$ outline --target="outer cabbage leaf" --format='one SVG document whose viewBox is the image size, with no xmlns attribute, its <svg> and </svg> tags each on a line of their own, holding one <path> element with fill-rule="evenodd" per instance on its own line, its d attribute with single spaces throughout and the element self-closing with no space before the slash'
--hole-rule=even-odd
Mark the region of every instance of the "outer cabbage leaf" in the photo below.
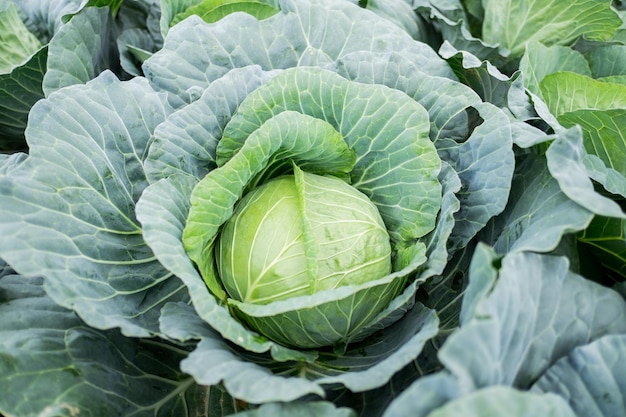
<svg viewBox="0 0 626 417">
<path fill-rule="evenodd" d="M 145 166 L 150 179 L 154 181 L 176 174 L 190 174 L 196 178 L 201 178 L 217 166 L 215 153 L 217 144 L 221 138 L 226 124 L 231 118 L 244 98 L 275 75 L 277 71 L 265 72 L 256 65 L 234 70 L 216 80 L 205 90 L 200 98 L 185 108 L 172 114 L 167 121 L 156 127 L 154 134 L 154 140 L 150 147 Z"/>
<path fill-rule="evenodd" d="M 0 243 L 0 255 L 21 274 L 46 276 L 46 290 L 59 305 L 75 309 L 87 323 L 97 328 L 121 327 L 124 334 L 146 336 L 158 331 L 157 319 L 161 305 L 168 301 L 187 299 L 186 290 L 177 280 L 169 279 L 171 274 L 159 264 L 143 240 L 141 228 L 134 216 L 135 202 L 147 184 L 143 164 L 154 127 L 165 119 L 171 110 L 142 78 L 121 83 L 108 71 L 87 84 L 68 87 L 37 103 L 31 113 L 27 135 L 31 149 L 30 156 L 9 173 L 0 178 L 0 207 L 3 238 Z"/>
<path fill-rule="evenodd" d="M 452 401 L 435 410 L 426 416 L 431 417 L 449 417 L 461 415 L 469 417 L 496 417 L 504 415 L 518 417 L 546 416 L 555 417 L 572 417 L 576 416 L 564 400 L 554 394 L 538 394 L 519 391 L 506 387 L 489 387 Z"/>
<path fill-rule="evenodd" d="M 419 13 L 429 22 L 433 22 L 441 33 L 441 37 L 445 43 L 449 43 L 459 50 L 466 51 L 483 59 L 487 60 L 496 65 L 506 62 L 498 53 L 497 44 L 490 44 L 481 39 L 478 34 L 480 30 L 479 26 L 483 13 L 479 12 L 479 16 L 473 16 L 474 8 L 470 11 L 469 1 L 453 0 L 412 0 L 413 7 Z M 441 40 L 438 42 L 434 47 L 440 46 Z"/>
<path fill-rule="evenodd" d="M 342 407 L 338 408 L 333 404 L 329 402 L 315 401 L 317 402 L 303 402 L 277 403 L 265 404 L 254 410 L 242 412 L 237 414 L 238 417 L 264 417 L 269 415 L 277 417 L 356 417 L 355 412 L 351 409 Z"/>
<path fill-rule="evenodd" d="M 215 404 L 205 402 L 208 390 L 195 384 L 193 379 L 179 370 L 178 363 L 187 354 L 184 350 L 162 341 L 125 338 L 117 330 L 99 331 L 86 325 L 71 311 L 57 305 L 44 292 L 42 286 L 43 279 L 14 275 L 0 276 L 0 383 L 3 387 L 3 394 L 0 398 L 0 412 L 4 415 L 132 415 L 143 416 L 166 415 L 194 415 L 208 408 L 215 409 Z"/>
<path fill-rule="evenodd" d="M 565 234 L 583 230 L 591 221 L 593 214 L 570 199 L 561 189 L 558 183 L 550 174 L 547 168 L 546 161 L 542 157 L 530 155 L 523 158 L 518 162 L 512 184 L 510 201 L 502 214 L 492 220 L 479 236 L 484 241 L 492 245 L 499 254 L 525 250 L 543 252 L 548 252 L 555 249 Z"/>
<path fill-rule="evenodd" d="M 626 335 L 610 335 L 601 338 L 587 345 L 576 348 L 567 356 L 558 361 L 544 373 L 540 379 L 533 385 L 532 390 L 538 392 L 549 392 L 557 394 L 565 398 L 577 415 L 592 417 L 616 417 L 626 414 L 626 371 L 625 367 L 626 347 Z"/>
<path fill-rule="evenodd" d="M 479 244 L 470 271 L 470 288 L 477 285 L 484 290 L 474 291 L 475 296 L 464 299 L 464 315 L 459 331 L 450 336 L 439 352 L 440 361 L 459 379 L 459 383 L 465 392 L 493 385 L 508 385 L 525 390 L 554 363 L 577 346 L 582 346 L 605 335 L 626 333 L 626 303 L 620 295 L 613 291 L 581 277 L 569 271 L 567 258 L 525 253 L 513 253 L 504 257 L 495 284 L 493 276 L 495 253 L 487 254 L 491 250 Z M 484 261 L 491 258 L 491 262 Z"/>
<path fill-rule="evenodd" d="M 607 110 L 626 107 L 626 86 L 622 85 L 602 82 L 583 75 L 570 72 L 559 72 L 546 75 L 540 83 L 540 87 L 543 97 L 551 111 L 557 117 L 566 113 L 581 109 Z"/>
<path fill-rule="evenodd" d="M 115 65 L 119 60 L 112 31 L 113 25 L 113 18 L 110 11 L 107 7 L 100 8 L 90 7 L 82 10 L 71 18 L 66 24 L 61 27 L 52 39 L 48 47 L 48 69 L 44 77 L 42 87 L 46 96 L 63 87 L 76 84 L 83 84 L 92 79 L 106 69 L 118 70 Z"/>
<path fill-rule="evenodd" d="M 143 65 L 146 76 L 156 89 L 167 91 L 173 106 L 179 106 L 191 102 L 214 80 L 222 76 L 230 69 L 254 64 L 259 65 L 265 70 L 287 68 L 299 65 L 321 65 L 333 63 L 341 56 L 354 51 L 367 50 L 382 52 L 392 50 L 412 57 L 424 72 L 449 77 L 454 77 L 448 66 L 428 45 L 415 41 L 399 27 L 347 1 L 316 0 L 312 1 L 284 0 L 280 4 L 281 12 L 270 18 L 259 21 L 249 15 L 240 13 L 232 14 L 209 26 L 199 18 L 192 16 L 171 29 L 164 47 Z M 187 53 L 190 44 L 194 45 L 194 54 Z M 258 40 L 263 42 L 264 47 L 259 47 Z"/>
<path fill-rule="evenodd" d="M 393 375 L 418 356 L 425 342 L 437 332 L 437 320 L 433 311 L 419 305 L 393 325 L 376 334 L 368 341 L 351 345 L 343 352 L 322 351 L 316 353 L 316 357 L 305 358 L 306 352 L 301 353 L 298 360 L 293 353 L 284 356 L 280 346 L 271 351 L 272 356 L 254 353 L 235 347 L 220 336 L 187 305 L 170 303 L 165 309 L 162 319 L 162 330 L 179 340 L 200 339 L 198 346 L 181 364 L 181 369 L 191 374 L 201 384 L 213 385 L 222 382 L 231 395 L 249 402 L 260 403 L 279 401 L 292 401 L 308 394 L 325 395 L 325 389 L 336 390 L 338 386 L 344 386 L 355 392 L 370 390 L 388 383 Z M 179 328 L 182 321 L 185 328 Z"/>
<path fill-rule="evenodd" d="M 594 185 L 589 178 L 590 174 L 585 162 L 588 156 L 585 151 L 583 136 L 578 128 L 574 127 L 558 133 L 546 152 L 546 157 L 550 173 L 558 182 L 563 192 L 573 201 L 595 214 L 619 218 L 624 218 L 625 214 L 616 202 L 595 191 Z"/>
<path fill-rule="evenodd" d="M 523 74 L 524 82 L 524 86 L 537 96 L 541 97 L 541 93 L 540 84 L 546 75 L 558 72 L 567 71 L 587 76 L 591 76 L 591 71 L 590 66 L 583 54 L 569 47 L 556 45 L 546 46 L 537 41 L 529 41 L 526 45 L 525 52 L 520 61 L 519 68 Z"/>
<path fill-rule="evenodd" d="M 0 38 L 2 41 L 0 44 L 0 74 L 7 74 L 16 66 L 20 65 L 34 53 L 42 47 L 41 43 L 28 29 L 21 19 L 16 5 L 9 2 L 4 2 L 0 7 Z"/>
<path fill-rule="evenodd" d="M 169 25 L 174 25 L 179 22 L 192 15 L 198 15 L 205 21 L 210 23 L 215 22 L 232 13 L 239 12 L 245 12 L 261 20 L 272 16 L 278 12 L 278 1 L 262 0 L 204 0 L 188 8 L 183 12 L 176 15 Z"/>
<path fill-rule="evenodd" d="M 585 109 L 577 110 L 563 114 L 558 117 L 559 122 L 565 127 L 569 128 L 579 124 L 583 132 L 585 148 L 589 154 L 596 155 L 609 167 L 625 176 L 626 176 L 626 105 L 624 108 L 601 111 Z"/>
<path fill-rule="evenodd" d="M 409 59 L 399 54 L 376 54 L 368 52 L 357 52 L 345 56 L 338 61 L 337 72 L 345 77 L 360 82 L 382 84 L 405 92 L 426 108 L 431 122 L 430 137 L 437 147 L 441 158 L 451 164 L 459 176 L 464 187 L 457 195 L 461 202 L 462 210 L 455 216 L 457 220 L 449 249 L 453 251 L 463 247 L 486 223 L 489 219 L 502 211 L 508 198 L 514 163 L 511 141 L 516 127 L 507 117 L 505 113 L 481 101 L 474 91 L 458 82 L 424 73 Z M 482 124 L 470 120 L 475 111 Z"/>
<path fill-rule="evenodd" d="M 526 43 L 533 40 L 539 41 L 546 45 L 560 44 L 567 45 L 581 36 L 591 40 L 605 41 L 610 39 L 622 22 L 618 15 L 611 8 L 611 1 L 599 0 L 588 0 L 575 2 L 564 8 L 561 2 L 554 0 L 547 0 L 539 2 L 527 0 L 513 0 L 500 1 L 489 0 L 483 1 L 484 15 L 482 26 L 482 38 L 488 43 L 497 45 L 502 56 L 519 57 L 523 54 Z"/>
<path fill-rule="evenodd" d="M 606 79 L 606 77 L 613 77 L 626 76 L 626 45 L 608 44 L 601 44 L 601 45 L 593 49 L 586 54 L 586 57 L 588 61 L 592 72 L 591 76 L 596 79 Z"/>
</svg>

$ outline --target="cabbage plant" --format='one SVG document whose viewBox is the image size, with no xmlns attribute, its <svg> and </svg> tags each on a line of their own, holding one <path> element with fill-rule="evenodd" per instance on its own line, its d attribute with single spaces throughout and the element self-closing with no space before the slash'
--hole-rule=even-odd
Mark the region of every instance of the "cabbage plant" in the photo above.
<svg viewBox="0 0 626 417">
<path fill-rule="evenodd" d="M 579 128 L 541 131 L 541 102 L 532 102 L 516 79 L 495 83 L 492 90 L 474 91 L 463 76 L 503 75 L 463 51 L 444 58 L 396 23 L 348 1 L 282 0 L 278 12 L 262 20 L 238 11 L 210 24 L 193 14 L 166 30 L 163 47 L 146 58 L 140 75 L 125 81 L 106 70 L 88 82 L 61 87 L 33 106 L 26 131 L 30 152 L 0 159 L 0 257 L 11 272 L 7 287 L 21 276 L 39 287 L 6 298 L 8 302 L 43 295 L 65 314 L 72 310 L 71 326 L 93 329 L 92 337 L 121 348 L 107 356 L 110 374 L 84 359 L 91 348 L 55 332 L 43 332 L 55 343 L 38 345 L 45 352 L 64 351 L 62 371 L 93 387 L 104 373 L 115 389 L 101 388 L 106 393 L 123 393 L 131 380 L 155 381 L 163 399 L 121 401 L 119 413 L 157 414 L 168 409 L 226 414 L 250 407 L 243 415 L 318 413 L 325 415 L 381 414 L 449 415 L 461 409 L 477 410 L 495 395 L 489 411 L 496 416 L 502 404 L 534 410 L 571 416 L 571 406 L 561 395 L 569 387 L 553 385 L 552 376 L 572 371 L 559 359 L 602 350 L 606 361 L 621 341 L 625 303 L 617 293 L 578 276 L 561 256 L 572 233 L 584 230 L 597 213 L 622 218 L 620 207 L 594 190 Z M 4 342 L 2 353 L 13 361 L 2 372 L 10 378 L 30 373 L 27 360 L 13 342 Z M 151 360 L 133 367 L 117 366 L 133 357 L 132 338 Z M 69 396 L 50 395 L 50 403 L 80 401 Z M 161 11 L 169 19 L 176 8 L 172 3 Z M 610 172 L 599 164 L 594 179 Z M 167 372 L 156 367 L 160 354 Z"/>
</svg>

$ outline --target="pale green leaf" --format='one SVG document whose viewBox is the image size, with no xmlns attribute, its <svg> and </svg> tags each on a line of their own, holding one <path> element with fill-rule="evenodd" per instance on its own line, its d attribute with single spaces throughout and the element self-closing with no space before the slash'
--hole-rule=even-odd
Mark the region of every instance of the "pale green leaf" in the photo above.
<svg viewBox="0 0 626 417">
<path fill-rule="evenodd" d="M 495 386 L 480 390 L 454 400 L 428 414 L 427 417 L 453 417 L 461 415 L 465 417 L 500 417 L 505 415 L 511 417 L 533 417 L 537 416 L 550 417 L 577 417 L 563 399 L 556 395 L 550 394 L 538 394 L 519 391 L 506 387 Z"/>
<path fill-rule="evenodd" d="M 584 141 L 584 146 L 588 153 L 598 156 L 607 166 L 626 176 L 626 107 L 620 109 L 598 110 L 581 109 L 561 114 L 557 119 L 563 126 L 568 128 L 578 124 L 583 131 Z"/>
<path fill-rule="evenodd" d="M 356 413 L 351 409 L 343 407 L 336 407 L 333 403 L 327 402 L 318 401 L 314 402 L 301 402 L 279 403 L 272 403 L 263 405 L 257 409 L 236 414 L 239 417 L 264 417 L 268 416 L 277 417 L 356 417 Z"/>
<path fill-rule="evenodd" d="M 588 178 L 588 173 L 584 161 L 586 154 L 583 143 L 583 138 L 578 128 L 572 128 L 558 134 L 548 149 L 546 155 L 549 171 L 558 182 L 563 192 L 571 199 L 591 212 L 600 215 L 622 218 L 626 216 L 616 202 L 595 191 L 593 182 Z"/>
<path fill-rule="evenodd" d="M 43 80 L 43 89 L 47 97 L 54 91 L 66 86 L 77 84 L 83 84 L 94 78 L 105 69 L 114 68 L 117 57 L 111 31 L 113 18 L 108 7 L 101 8 L 91 7 L 82 10 L 71 18 L 66 24 L 62 26 L 52 39 L 48 47 L 48 69 Z"/>
<path fill-rule="evenodd" d="M 601 338 L 590 344 L 576 348 L 567 356 L 556 362 L 533 386 L 533 391 L 554 393 L 564 398 L 578 416 L 593 417 L 616 417 L 626 414 L 626 335 L 612 335 Z"/>
<path fill-rule="evenodd" d="M 145 336 L 157 331 L 157 320 L 161 306 L 167 302 L 186 299 L 185 287 L 160 265 L 143 239 L 141 228 L 135 217 L 135 204 L 148 182 L 142 166 L 154 127 L 165 119 L 171 110 L 143 79 L 121 82 L 108 71 L 85 85 L 70 86 L 54 93 L 34 106 L 26 133 L 31 147 L 29 157 L 8 175 L 0 177 L 0 221 L 4 236 L 0 243 L 0 255 L 21 274 L 47 276 L 46 289 L 53 299 L 61 305 L 75 309 L 87 323 L 98 328 L 122 327 L 124 333 Z"/>
<path fill-rule="evenodd" d="M 526 45 L 524 54 L 520 61 L 519 68 L 523 72 L 524 86 L 536 95 L 541 96 L 540 83 L 546 75 L 558 72 L 567 71 L 574 72 L 583 75 L 591 76 L 591 70 L 587 61 L 581 53 L 569 47 L 556 45 L 546 46 L 537 41 L 529 41 Z"/>
<path fill-rule="evenodd" d="M 607 44 L 595 48 L 585 55 L 588 60 L 591 68 L 592 77 L 597 79 L 612 76 L 626 76 L 626 45 Z"/>
<path fill-rule="evenodd" d="M 474 284 L 475 275 L 487 274 L 486 282 L 493 282 L 491 269 L 498 270 L 498 279 L 488 292 L 481 291 L 482 299 L 474 303 L 472 318 L 468 317 L 457 332 L 450 336 L 439 352 L 439 358 L 449 371 L 457 376 L 462 387 L 468 391 L 494 385 L 504 385 L 526 389 L 556 361 L 570 352 L 574 347 L 584 345 L 607 334 L 626 333 L 626 304 L 619 294 L 569 271 L 569 261 L 565 258 L 523 252 L 509 254 L 502 259 L 500 269 L 496 268 L 494 253 L 488 255 L 493 259 L 491 268 L 473 268 L 470 277 L 470 289 Z M 476 253 L 489 250 L 479 245 Z"/>
<path fill-rule="evenodd" d="M 626 107 L 626 86 L 624 85 L 607 83 L 595 80 L 590 77 L 570 72 L 560 72 L 546 75 L 540 83 L 540 87 L 542 95 L 552 113 L 557 117 L 563 114 L 577 110 L 583 109 L 606 110 Z"/>
<path fill-rule="evenodd" d="M 485 11 L 482 29 L 482 37 L 485 42 L 499 45 L 500 53 L 505 56 L 518 57 L 522 55 L 526 44 L 530 41 L 538 41 L 548 46 L 556 44 L 567 45 L 581 36 L 591 40 L 605 41 L 610 39 L 621 24 L 621 19 L 611 8 L 610 0 L 587 0 L 571 3 L 565 8 L 560 0 L 544 0 L 540 1 L 524 0 L 484 0 L 483 4 Z"/>
<path fill-rule="evenodd" d="M 152 56 L 143 66 L 146 76 L 156 89 L 167 91 L 173 104 L 179 106 L 188 102 L 187 92 L 191 89 L 204 90 L 210 82 L 220 77 L 233 68 L 256 64 L 267 70 L 293 67 L 299 65 L 310 65 L 321 66 L 334 63 L 340 57 L 354 51 L 367 50 L 382 52 L 393 50 L 411 57 L 423 72 L 446 77 L 453 77 L 449 67 L 428 45 L 415 41 L 402 29 L 388 21 L 347 1 L 315 0 L 311 1 L 285 0 L 281 4 L 281 12 L 270 18 L 259 21 L 244 13 L 232 14 L 210 25 L 193 16 L 172 28 L 169 33 L 163 49 Z M 203 40 L 198 42 L 193 54 L 189 54 L 186 49 L 190 39 Z M 267 47 L 259 47 L 259 38 Z"/>
<path fill-rule="evenodd" d="M 587 226 L 593 216 L 590 212 L 573 201 L 563 192 L 556 179 L 549 173 L 545 160 L 537 156 L 530 155 L 518 161 L 512 183 L 510 200 L 504 212 L 489 223 L 481 234 L 481 239 L 494 246 L 498 253 L 503 254 L 513 251 L 530 251 L 547 252 L 555 250 L 564 234 L 582 230 Z M 560 171 L 565 175 L 566 171 Z"/>
<path fill-rule="evenodd" d="M 245 12 L 255 17 L 260 20 L 268 18 L 279 12 L 277 1 L 261 0 L 202 0 L 202 1 L 186 9 L 185 11 L 178 14 L 173 18 L 169 25 L 173 26 L 191 15 L 196 15 L 200 17 L 205 21 L 209 23 L 215 22 L 232 13 L 239 12 Z"/>
<path fill-rule="evenodd" d="M 42 47 L 41 42 L 30 32 L 21 19 L 16 4 L 4 2 L 0 7 L 0 75 L 8 74 L 16 67 L 22 65 L 36 52 Z"/>
</svg>

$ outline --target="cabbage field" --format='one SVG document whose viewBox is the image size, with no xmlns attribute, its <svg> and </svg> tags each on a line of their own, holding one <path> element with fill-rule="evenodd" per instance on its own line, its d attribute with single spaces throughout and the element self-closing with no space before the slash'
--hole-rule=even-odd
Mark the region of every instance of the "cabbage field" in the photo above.
<svg viewBox="0 0 626 417">
<path fill-rule="evenodd" d="M 626 417 L 626 2 L 617 0 L 37 0 L 0 0 L 0 417 L 100 416 L 249 417 Z"/>
</svg>

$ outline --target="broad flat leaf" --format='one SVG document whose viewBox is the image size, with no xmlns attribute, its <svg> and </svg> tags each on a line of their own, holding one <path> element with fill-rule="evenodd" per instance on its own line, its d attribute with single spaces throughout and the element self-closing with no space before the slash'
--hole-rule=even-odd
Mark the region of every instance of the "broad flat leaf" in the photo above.
<svg viewBox="0 0 626 417">
<path fill-rule="evenodd" d="M 301 65 L 321 66 L 335 62 L 340 57 L 353 51 L 366 50 L 385 52 L 391 50 L 411 56 L 423 72 L 448 77 L 453 77 L 448 65 L 427 45 L 415 41 L 403 30 L 392 23 L 347 1 L 313 0 L 286 0 L 281 3 L 281 12 L 270 18 L 259 21 L 247 14 L 232 14 L 215 23 L 210 25 L 193 16 L 172 28 L 162 49 L 151 57 L 143 66 L 146 76 L 156 89 L 167 91 L 173 105 L 180 106 L 188 102 L 187 92 L 191 89 L 204 90 L 210 82 L 225 74 L 229 69 L 256 64 L 267 70 L 285 68 Z M 203 40 L 195 45 L 193 55 L 186 52 L 190 40 Z M 257 42 L 260 38 L 267 47 L 259 48 Z"/>
<path fill-rule="evenodd" d="M 272 16 L 278 12 L 278 2 L 266 0 L 204 0 L 199 3 L 190 7 L 183 12 L 176 15 L 173 19 L 170 25 L 174 25 L 192 15 L 198 15 L 205 21 L 209 23 L 215 22 L 232 13 L 239 12 L 245 12 L 261 20 Z"/>
<path fill-rule="evenodd" d="M 112 31 L 113 27 L 113 18 L 108 7 L 90 7 L 82 10 L 72 17 L 69 22 L 62 26 L 50 42 L 48 52 L 48 68 L 43 81 L 43 89 L 46 96 L 63 87 L 76 84 L 83 84 L 94 78 L 105 69 L 116 70 L 119 65 L 119 59 Z"/>
<path fill-rule="evenodd" d="M 75 309 L 86 322 L 97 328 L 121 327 L 123 334 L 145 336 L 157 331 L 157 320 L 161 306 L 167 302 L 187 299 L 185 287 L 160 265 L 143 239 L 141 228 L 134 215 L 135 202 L 147 185 L 143 164 L 154 127 L 165 119 L 171 110 L 143 79 L 121 82 L 108 71 L 87 84 L 67 87 L 38 102 L 32 110 L 26 134 L 31 148 L 29 157 L 8 175 L 0 177 L 0 221 L 4 236 L 0 243 L 0 255 L 22 275 L 46 276 L 46 290 L 56 302 L 63 306 Z"/>
<path fill-rule="evenodd" d="M 591 70 L 587 61 L 581 53 L 569 47 L 556 45 L 546 46 L 537 41 L 529 41 L 526 45 L 524 54 L 520 61 L 519 68 L 523 74 L 524 86 L 536 95 L 541 96 L 540 83 L 546 75 L 558 72 L 567 71 L 577 73 L 582 75 L 591 76 Z"/>
<path fill-rule="evenodd" d="M 170 28 L 171 23 L 177 14 L 182 13 L 188 8 L 200 3 L 203 0 L 159 0 L 161 13 L 159 23 L 161 36 L 165 38 Z"/>
<path fill-rule="evenodd" d="M 567 356 L 558 361 L 544 373 L 540 379 L 533 385 L 532 390 L 539 392 L 550 392 L 561 396 L 566 400 L 577 415 L 588 417 L 616 417 L 626 415 L 626 335 L 612 335 L 603 337 L 587 345 L 576 348 Z"/>
<path fill-rule="evenodd" d="M 336 387 L 338 383 L 356 393 L 380 387 L 390 380 L 395 373 L 399 371 L 419 355 L 425 342 L 437 332 L 437 320 L 433 311 L 419 305 L 392 326 L 372 336 L 368 341 L 348 346 L 346 352 L 319 351 L 319 356 L 279 362 L 272 361 L 268 356 L 247 352 L 227 343 L 201 320 L 189 306 L 169 304 L 162 315 L 162 328 L 164 333 L 184 339 L 200 339 L 198 346 L 181 364 L 182 369 L 192 375 L 201 384 L 213 385 L 222 382 L 230 394 L 237 398 L 256 403 L 293 400 L 309 393 L 323 394 L 325 387 Z M 179 329 L 182 321 L 184 329 Z"/>
<path fill-rule="evenodd" d="M 357 51 L 343 56 L 338 60 L 335 71 L 344 77 L 354 81 L 372 84 L 381 84 L 402 91 L 410 96 L 419 103 L 428 111 L 430 123 L 430 138 L 435 144 L 441 139 L 454 139 L 458 141 L 464 141 L 473 127 L 467 113 L 467 109 L 481 104 L 480 97 L 470 88 L 460 83 L 450 79 L 424 73 L 410 58 L 396 52 L 384 53 L 377 53 L 369 51 Z"/>
<path fill-rule="evenodd" d="M 588 154 L 583 159 L 583 163 L 590 178 L 599 183 L 610 193 L 618 195 L 626 198 L 626 177 L 620 173 L 610 168 L 607 168 L 605 164 L 597 156 Z"/>
<path fill-rule="evenodd" d="M 626 222 L 624 219 L 596 216 L 579 237 L 579 240 L 584 243 L 584 247 L 592 253 L 594 258 L 598 260 L 601 265 L 613 272 L 619 277 L 626 277 Z"/>
<path fill-rule="evenodd" d="M 597 110 L 590 110 L 586 109 L 576 110 L 562 114 L 558 118 L 558 120 L 566 129 L 575 125 L 580 125 L 583 132 L 585 149 L 589 153 L 598 156 L 607 166 L 617 171 L 626 176 L 626 107 L 621 109 Z"/>
<path fill-rule="evenodd" d="M 558 182 L 563 192 L 571 199 L 593 213 L 601 215 L 622 218 L 626 216 L 618 204 L 611 199 L 606 197 L 595 191 L 594 186 L 590 179 L 585 163 L 586 154 L 583 143 L 583 138 L 579 129 L 575 127 L 559 133 L 550 145 L 546 153 L 546 157 L 550 173 Z"/>
<path fill-rule="evenodd" d="M 577 417 L 563 399 L 553 394 L 541 394 L 519 391 L 506 387 L 495 387 L 482 389 L 454 400 L 428 414 L 427 417 L 455 417 L 461 415 L 465 417 L 499 417 L 503 416 L 518 417 L 533 417 L 537 416 L 554 417 Z"/>
<path fill-rule="evenodd" d="M 392 401 L 388 408 L 384 412 L 383 417 L 425 417 L 435 410 L 448 403 L 461 395 L 456 378 L 447 371 L 441 371 L 418 379 Z"/>
<path fill-rule="evenodd" d="M 371 11 L 384 18 L 393 22 L 398 26 L 402 28 L 414 39 L 422 41 L 426 41 L 428 36 L 428 29 L 425 24 L 421 21 L 408 2 L 403 0 L 367 0 L 366 9 Z"/>
<path fill-rule="evenodd" d="M 0 276 L 0 384 L 3 388 L 3 394 L 0 398 L 0 412 L 7 416 L 62 415 L 110 416 L 115 415 L 158 416 L 190 416 L 203 411 L 207 404 L 208 390 L 195 384 L 192 378 L 179 371 L 178 364 L 187 354 L 184 350 L 158 340 L 125 338 L 117 330 L 99 331 L 88 326 L 71 311 L 57 305 L 43 292 L 42 279 L 15 275 Z"/>
<path fill-rule="evenodd" d="M 508 254 L 502 259 L 495 285 L 487 292 L 481 291 L 482 299 L 474 301 L 473 310 L 457 332 L 451 335 L 439 352 L 439 358 L 449 371 L 458 377 L 462 389 L 466 391 L 494 385 L 504 385 L 526 389 L 554 363 L 577 346 L 582 346 L 607 334 L 626 334 L 626 302 L 619 294 L 571 272 L 566 258 L 524 252 Z M 477 278 L 480 285 L 484 287 L 482 275 L 487 273 L 486 282 L 492 282 L 495 253 L 486 253 L 487 258 L 492 257 L 491 267 L 472 268 L 468 293 Z M 489 248 L 479 245 L 475 253 L 492 252 Z M 484 263 L 484 256 L 475 255 L 475 260 Z"/>
<path fill-rule="evenodd" d="M 437 147 L 441 158 L 450 163 L 459 176 L 464 187 L 457 195 L 461 202 L 461 212 L 457 213 L 452 250 L 462 247 L 483 227 L 489 219 L 502 211 L 507 201 L 514 164 L 511 140 L 515 128 L 502 111 L 482 102 L 473 90 L 458 82 L 422 73 L 409 59 L 399 54 L 375 54 L 367 52 L 360 52 L 347 55 L 340 60 L 337 70 L 340 75 L 359 82 L 382 84 L 403 91 L 412 97 L 428 111 L 431 123 L 430 137 Z M 483 123 L 475 127 L 471 114 L 478 113 L 474 118 L 483 118 Z"/>
<path fill-rule="evenodd" d="M 317 401 L 315 402 L 303 402 L 275 403 L 265 404 L 254 410 L 238 413 L 236 417 L 264 417 L 268 416 L 277 417 L 356 417 L 356 413 L 351 409 L 342 407 L 338 409 L 333 403 L 327 402 Z"/>
<path fill-rule="evenodd" d="M 225 127 L 241 103 L 250 93 L 273 77 L 279 71 L 265 72 L 256 65 L 233 70 L 211 83 L 198 99 L 191 104 L 177 111 L 155 129 L 153 142 L 150 147 L 145 166 L 150 179 L 154 181 L 175 174 L 190 174 L 196 178 L 201 178 L 217 166 L 215 153 L 217 144 L 221 138 Z"/>
<path fill-rule="evenodd" d="M 4 75 L 9 73 L 16 67 L 21 65 L 43 46 L 41 43 L 27 28 L 19 15 L 17 6 L 9 2 L 5 2 L 0 7 L 0 74 Z"/>
<path fill-rule="evenodd" d="M 540 87 L 542 95 L 548 106 L 553 114 L 558 117 L 565 113 L 583 109 L 606 110 L 626 107 L 626 86 L 618 84 L 611 84 L 595 80 L 590 77 L 570 72 L 560 72 L 546 75 L 540 83 Z"/>
<path fill-rule="evenodd" d="M 611 2 L 604 0 L 586 0 L 573 3 L 564 8 L 562 2 L 555 0 L 534 1 L 530 0 L 484 0 L 483 5 L 485 11 L 482 29 L 482 37 L 485 42 L 499 45 L 500 53 L 505 56 L 518 57 L 523 54 L 525 45 L 530 41 L 537 41 L 549 46 L 555 44 L 566 45 L 581 36 L 591 40 L 605 41 L 610 39 L 622 22 L 618 15 L 611 8 Z"/>
<path fill-rule="evenodd" d="M 514 251 L 528 251 L 548 252 L 554 250 L 558 245 L 563 235 L 584 229 L 593 217 L 592 213 L 573 201 L 564 193 L 556 180 L 549 172 L 545 160 L 541 157 L 531 155 L 525 157 L 518 162 L 512 184 L 510 201 L 502 214 L 492 220 L 480 235 L 483 240 L 494 246 L 498 253 L 503 254 Z"/>
<path fill-rule="evenodd" d="M 20 10 L 20 15 L 24 17 L 24 21 L 30 32 L 34 34 L 43 45 L 49 43 L 52 38 L 62 25 L 67 22 L 69 17 L 76 13 L 84 7 L 88 0 L 67 0 L 63 1 L 45 0 L 8 0 L 18 6 Z"/>
<path fill-rule="evenodd" d="M 597 79 L 612 76 L 626 76 L 626 45 L 621 45 L 606 45 L 595 48 L 586 54 L 592 72 L 591 76 Z"/>
<path fill-rule="evenodd" d="M 26 159 L 28 155 L 25 153 L 18 152 L 10 154 L 0 154 L 0 175 L 7 175 L 15 168 Z"/>
</svg>

